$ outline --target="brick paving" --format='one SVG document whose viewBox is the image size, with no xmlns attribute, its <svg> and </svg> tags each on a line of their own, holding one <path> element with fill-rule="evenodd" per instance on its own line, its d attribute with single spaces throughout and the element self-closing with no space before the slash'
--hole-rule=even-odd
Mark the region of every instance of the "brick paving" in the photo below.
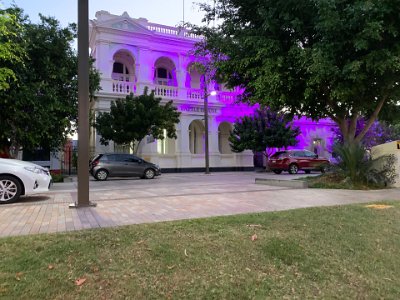
<svg viewBox="0 0 400 300">
<path fill-rule="evenodd" d="M 343 205 L 353 203 L 360 203 L 387 200 L 400 200 L 400 189 L 394 189 L 363 191 L 308 189 L 294 189 L 254 184 L 254 175 L 240 174 L 217 175 L 206 177 L 199 175 L 164 175 L 153 181 L 126 180 L 103 183 L 92 182 L 90 198 L 98 206 L 74 209 L 70 209 L 68 205 L 74 202 L 76 195 L 76 183 L 66 184 L 59 184 L 49 193 L 22 198 L 20 202 L 0 206 L 0 237 L 59 232 L 88 229 L 177 220 L 239 214 L 255 212 L 273 211 L 318 206 Z"/>
</svg>

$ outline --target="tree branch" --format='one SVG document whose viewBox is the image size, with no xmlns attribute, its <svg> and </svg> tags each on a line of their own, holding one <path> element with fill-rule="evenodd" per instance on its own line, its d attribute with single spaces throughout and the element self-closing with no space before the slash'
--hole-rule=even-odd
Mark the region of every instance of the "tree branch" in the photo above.
<svg viewBox="0 0 400 300">
<path fill-rule="evenodd" d="M 356 142 L 360 142 L 362 138 L 363 138 L 370 128 L 374 122 L 377 118 L 379 113 L 382 108 L 388 97 L 388 95 L 384 95 L 378 104 L 376 108 L 366 124 L 363 129 L 358 135 L 355 139 Z"/>
</svg>

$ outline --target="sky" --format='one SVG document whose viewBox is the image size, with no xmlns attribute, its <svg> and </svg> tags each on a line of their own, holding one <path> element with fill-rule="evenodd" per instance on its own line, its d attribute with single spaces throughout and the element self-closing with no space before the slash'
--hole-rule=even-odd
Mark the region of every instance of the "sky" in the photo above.
<svg viewBox="0 0 400 300">
<path fill-rule="evenodd" d="M 195 2 L 202 2 L 211 3 L 213 0 L 89 0 L 89 18 L 94 20 L 96 11 L 105 10 L 116 15 L 120 15 L 125 11 L 133 18 L 146 18 L 149 22 L 172 26 L 175 26 L 182 22 L 184 14 L 185 21 L 199 25 L 203 16 Z M 38 14 L 40 13 L 46 16 L 51 16 L 59 20 L 63 27 L 73 22 L 77 23 L 77 6 L 78 0 L 0 0 L 4 7 L 8 7 L 13 3 L 24 10 L 25 14 L 29 15 L 30 19 L 33 23 L 37 23 L 39 20 Z"/>
</svg>

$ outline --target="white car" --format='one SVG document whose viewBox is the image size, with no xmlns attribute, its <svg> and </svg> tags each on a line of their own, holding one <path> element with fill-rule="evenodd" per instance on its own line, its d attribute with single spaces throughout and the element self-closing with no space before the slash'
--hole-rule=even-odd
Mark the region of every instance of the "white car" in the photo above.
<svg viewBox="0 0 400 300">
<path fill-rule="evenodd" d="M 46 192 L 48 191 L 52 182 L 52 178 L 48 169 L 47 169 L 35 164 L 15 159 L 6 159 L 0 158 L 0 204 L 10 203 L 18 200 L 21 195 L 28 195 Z"/>
</svg>

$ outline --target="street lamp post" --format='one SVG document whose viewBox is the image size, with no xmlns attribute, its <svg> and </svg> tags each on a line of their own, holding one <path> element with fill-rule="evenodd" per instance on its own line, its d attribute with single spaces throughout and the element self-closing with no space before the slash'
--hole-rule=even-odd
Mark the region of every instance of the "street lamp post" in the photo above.
<svg viewBox="0 0 400 300">
<path fill-rule="evenodd" d="M 209 133 L 208 112 L 208 96 L 214 96 L 216 95 L 216 91 L 211 91 L 209 95 L 208 92 L 207 87 L 205 87 L 204 92 L 204 117 L 205 137 L 205 174 L 210 174 L 209 151 Z"/>
<path fill-rule="evenodd" d="M 209 167 L 209 134 L 208 129 L 209 131 L 208 116 L 208 99 L 207 88 L 205 88 L 204 101 L 204 116 L 205 136 L 205 174 L 210 174 Z"/>
</svg>

